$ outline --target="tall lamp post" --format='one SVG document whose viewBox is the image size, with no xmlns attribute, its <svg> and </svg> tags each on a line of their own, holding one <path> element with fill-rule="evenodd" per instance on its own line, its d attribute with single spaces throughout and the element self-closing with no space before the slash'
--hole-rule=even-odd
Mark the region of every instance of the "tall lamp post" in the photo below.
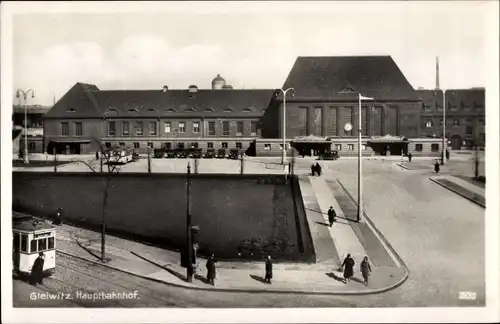
<svg viewBox="0 0 500 324">
<path fill-rule="evenodd" d="M 192 257 L 193 259 L 192 251 L 192 247 L 191 212 L 191 167 L 188 162 L 187 171 L 187 207 L 186 222 L 187 228 L 186 232 L 187 238 L 186 254 L 187 258 L 187 262 L 186 266 L 187 272 L 187 282 L 192 282 L 193 276 L 193 272 Z"/>
<path fill-rule="evenodd" d="M 35 97 L 33 89 L 29 89 L 26 91 L 21 90 L 23 89 L 18 89 L 16 93 L 16 98 L 21 98 L 21 94 L 24 99 L 25 116 L 24 131 L 25 138 L 24 153 L 24 163 L 27 164 L 29 163 L 28 153 L 27 136 L 27 98 L 30 92 L 31 92 L 33 98 Z"/>
<path fill-rule="evenodd" d="M 369 100 L 375 100 L 369 97 L 365 97 L 358 93 L 358 191 L 357 214 L 357 222 L 362 222 L 362 152 L 361 148 L 362 126 L 362 111 L 361 106 L 362 100 L 368 101 Z"/>
<path fill-rule="evenodd" d="M 446 90 L 444 89 L 442 89 L 443 95 L 443 112 L 442 135 L 442 154 L 441 165 L 443 165 L 445 164 L 446 156 L 445 154 L 446 150 Z"/>
<path fill-rule="evenodd" d="M 283 94 L 283 132 L 282 130 L 283 135 L 283 139 L 282 156 L 282 165 L 285 165 L 286 159 L 286 95 L 288 91 L 292 91 L 292 95 L 293 97 L 295 91 L 294 88 L 289 88 L 285 90 L 281 89 L 279 89 Z"/>
</svg>

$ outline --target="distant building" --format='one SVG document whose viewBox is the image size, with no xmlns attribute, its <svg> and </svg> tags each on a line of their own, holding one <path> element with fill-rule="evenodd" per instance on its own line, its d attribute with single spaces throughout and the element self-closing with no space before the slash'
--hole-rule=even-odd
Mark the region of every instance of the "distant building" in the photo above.
<svg viewBox="0 0 500 324">
<path fill-rule="evenodd" d="M 43 153 L 43 116 L 52 108 L 48 106 L 31 105 L 27 107 L 27 125 L 28 153 Z M 25 130 L 25 110 L 24 106 L 14 105 L 13 108 L 12 120 L 13 124 L 13 154 L 18 157 L 24 153 L 25 137 L 24 139 Z"/>
</svg>

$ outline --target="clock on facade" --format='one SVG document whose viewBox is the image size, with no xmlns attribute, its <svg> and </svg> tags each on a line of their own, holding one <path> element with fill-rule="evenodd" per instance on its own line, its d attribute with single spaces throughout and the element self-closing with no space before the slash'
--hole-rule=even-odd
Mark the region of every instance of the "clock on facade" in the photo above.
<svg viewBox="0 0 500 324">
<path fill-rule="evenodd" d="M 344 125 L 344 130 L 347 132 L 351 131 L 353 127 L 351 123 L 349 123 L 349 122 Z"/>
</svg>

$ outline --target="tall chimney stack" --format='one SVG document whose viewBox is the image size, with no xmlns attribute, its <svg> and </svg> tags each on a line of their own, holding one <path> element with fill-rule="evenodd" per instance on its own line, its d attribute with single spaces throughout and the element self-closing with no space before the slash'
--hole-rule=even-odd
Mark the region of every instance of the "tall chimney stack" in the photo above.
<svg viewBox="0 0 500 324">
<path fill-rule="evenodd" d="M 436 88 L 435 88 L 436 90 L 440 90 L 439 75 L 439 57 L 436 57 Z"/>
</svg>

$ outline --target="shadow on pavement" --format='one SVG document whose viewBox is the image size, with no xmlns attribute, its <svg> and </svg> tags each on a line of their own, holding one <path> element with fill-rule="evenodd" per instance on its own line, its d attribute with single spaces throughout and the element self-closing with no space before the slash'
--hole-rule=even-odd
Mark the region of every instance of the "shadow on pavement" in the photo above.
<svg viewBox="0 0 500 324">
<path fill-rule="evenodd" d="M 168 272 L 181 280 L 186 281 L 187 281 L 187 277 L 165 266 L 163 266 L 142 256 L 134 252 L 130 251 L 130 253 L 131 253 L 139 258 L 156 266 Z"/>
<path fill-rule="evenodd" d="M 207 278 L 198 274 L 195 274 L 194 277 L 195 279 L 200 281 L 204 283 L 205 284 L 210 284 L 210 283 L 207 279 Z"/>
<path fill-rule="evenodd" d="M 95 258 L 99 260 L 102 259 L 97 254 L 90 249 L 85 246 L 78 240 L 76 240 L 77 245 L 85 251 Z"/>
<path fill-rule="evenodd" d="M 324 273 L 329 277 L 332 278 L 337 281 L 340 282 L 344 283 L 344 279 L 338 276 L 332 272 L 328 273 Z"/>
<path fill-rule="evenodd" d="M 250 277 L 255 280 L 265 284 L 267 283 L 263 277 L 251 274 L 250 273 Z"/>
</svg>

